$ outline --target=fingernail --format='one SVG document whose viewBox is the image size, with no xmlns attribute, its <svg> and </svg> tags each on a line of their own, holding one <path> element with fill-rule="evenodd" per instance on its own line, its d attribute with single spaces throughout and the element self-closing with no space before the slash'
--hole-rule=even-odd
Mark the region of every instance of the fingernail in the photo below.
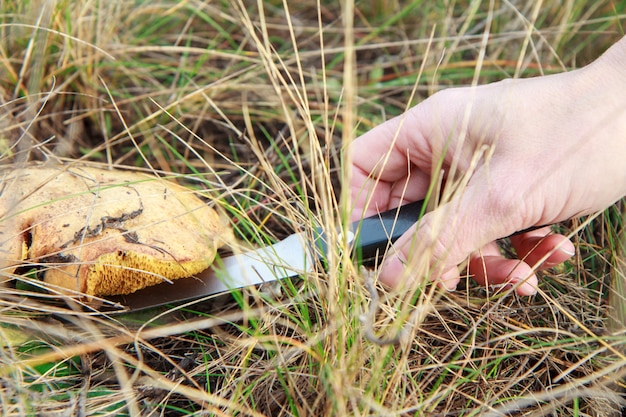
<svg viewBox="0 0 626 417">
<path fill-rule="evenodd" d="M 537 294 L 537 288 L 526 280 L 522 278 L 512 278 L 510 282 L 512 285 L 516 286 L 515 290 L 518 295 L 523 296 L 531 296 Z M 521 281 L 524 281 L 519 284 L 517 284 Z"/>
<path fill-rule="evenodd" d="M 452 273 L 448 272 L 442 274 L 441 278 L 438 281 L 438 286 L 445 288 L 449 292 L 455 292 L 460 282 L 460 278 L 455 268 Z"/>
<path fill-rule="evenodd" d="M 536 294 L 537 293 L 537 289 L 533 286 L 529 284 L 522 284 L 517 290 L 518 294 L 522 296 L 532 296 Z"/>
<path fill-rule="evenodd" d="M 392 255 L 384 262 L 381 268 L 379 279 L 380 282 L 390 287 L 395 287 L 402 276 L 405 268 L 404 262 L 400 259 L 398 255 Z"/>
<path fill-rule="evenodd" d="M 558 249 L 561 253 L 565 254 L 570 257 L 574 256 L 576 252 L 574 246 L 570 241 L 566 241 L 568 242 L 562 244 Z"/>
</svg>

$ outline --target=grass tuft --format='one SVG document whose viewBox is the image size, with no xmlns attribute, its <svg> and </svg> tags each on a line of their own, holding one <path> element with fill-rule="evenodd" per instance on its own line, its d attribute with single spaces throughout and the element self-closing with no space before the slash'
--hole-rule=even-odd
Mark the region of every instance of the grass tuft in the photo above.
<svg viewBox="0 0 626 417">
<path fill-rule="evenodd" d="M 68 164 L 76 162 L 146 171 L 168 176 L 217 200 L 232 224 L 242 248 L 272 243 L 296 231 L 314 235 L 315 226 L 325 227 L 332 244 L 343 245 L 338 231 L 346 222 L 346 197 L 342 192 L 345 147 L 354 137 L 443 88 L 571 70 L 590 62 L 624 34 L 625 4 L 615 1 L 419 1 L 308 2 L 170 1 L 7 0 L 0 2 L 0 164 L 7 168 L 39 161 Z M 125 317 L 105 316 L 48 303 L 43 296 L 24 299 L 22 289 L 5 289 L 0 296 L 0 411 L 3 416 L 57 415 L 150 416 L 224 415 L 279 416 L 356 415 L 618 415 L 624 402 L 625 335 L 623 201 L 579 227 L 578 220 L 559 226 L 572 234 L 578 251 L 574 261 L 544 274 L 539 295 L 521 300 L 511 293 L 489 293 L 468 281 L 457 292 L 443 295 L 427 283 L 403 295 L 372 287 L 375 273 L 358 269 L 344 252 L 331 253 L 324 268 L 302 278 L 235 292 L 231 298 Z M 30 279 L 1 272 L 2 280 Z"/>
</svg>

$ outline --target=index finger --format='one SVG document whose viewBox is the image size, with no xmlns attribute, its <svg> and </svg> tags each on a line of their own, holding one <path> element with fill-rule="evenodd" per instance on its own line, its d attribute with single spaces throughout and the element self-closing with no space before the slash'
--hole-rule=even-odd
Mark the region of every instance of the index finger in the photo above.
<svg viewBox="0 0 626 417">
<path fill-rule="evenodd" d="M 376 127 L 355 140 L 351 146 L 352 176 L 350 184 L 353 208 L 353 220 L 357 219 L 364 215 L 371 215 L 377 212 L 390 209 L 406 202 L 415 201 L 424 197 L 430 183 L 430 168 L 432 164 L 431 148 L 421 131 L 415 108 L 402 115 L 394 118 Z"/>
</svg>

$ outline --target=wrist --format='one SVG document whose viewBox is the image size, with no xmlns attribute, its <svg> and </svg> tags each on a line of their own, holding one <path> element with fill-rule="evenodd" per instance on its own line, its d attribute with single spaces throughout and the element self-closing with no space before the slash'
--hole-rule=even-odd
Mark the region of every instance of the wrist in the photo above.
<svg viewBox="0 0 626 417">
<path fill-rule="evenodd" d="M 596 73 L 598 77 L 602 77 L 606 79 L 606 82 L 612 84 L 613 88 L 621 86 L 626 84 L 626 36 L 612 46 L 587 68 Z"/>
</svg>

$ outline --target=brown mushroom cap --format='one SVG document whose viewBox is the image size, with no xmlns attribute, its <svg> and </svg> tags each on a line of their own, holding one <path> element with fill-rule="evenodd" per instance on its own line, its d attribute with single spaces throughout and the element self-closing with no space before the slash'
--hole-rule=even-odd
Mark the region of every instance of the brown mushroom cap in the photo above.
<svg viewBox="0 0 626 417">
<path fill-rule="evenodd" d="M 43 278 L 48 283 L 94 296 L 125 294 L 165 281 L 194 275 L 209 267 L 215 258 L 217 249 L 231 238 L 232 234 L 215 210 L 188 189 L 166 180 L 140 173 L 84 167 L 59 168 L 32 167 L 0 173 L 0 272 L 11 274 L 20 266 L 29 264 L 38 267 Z"/>
</svg>

